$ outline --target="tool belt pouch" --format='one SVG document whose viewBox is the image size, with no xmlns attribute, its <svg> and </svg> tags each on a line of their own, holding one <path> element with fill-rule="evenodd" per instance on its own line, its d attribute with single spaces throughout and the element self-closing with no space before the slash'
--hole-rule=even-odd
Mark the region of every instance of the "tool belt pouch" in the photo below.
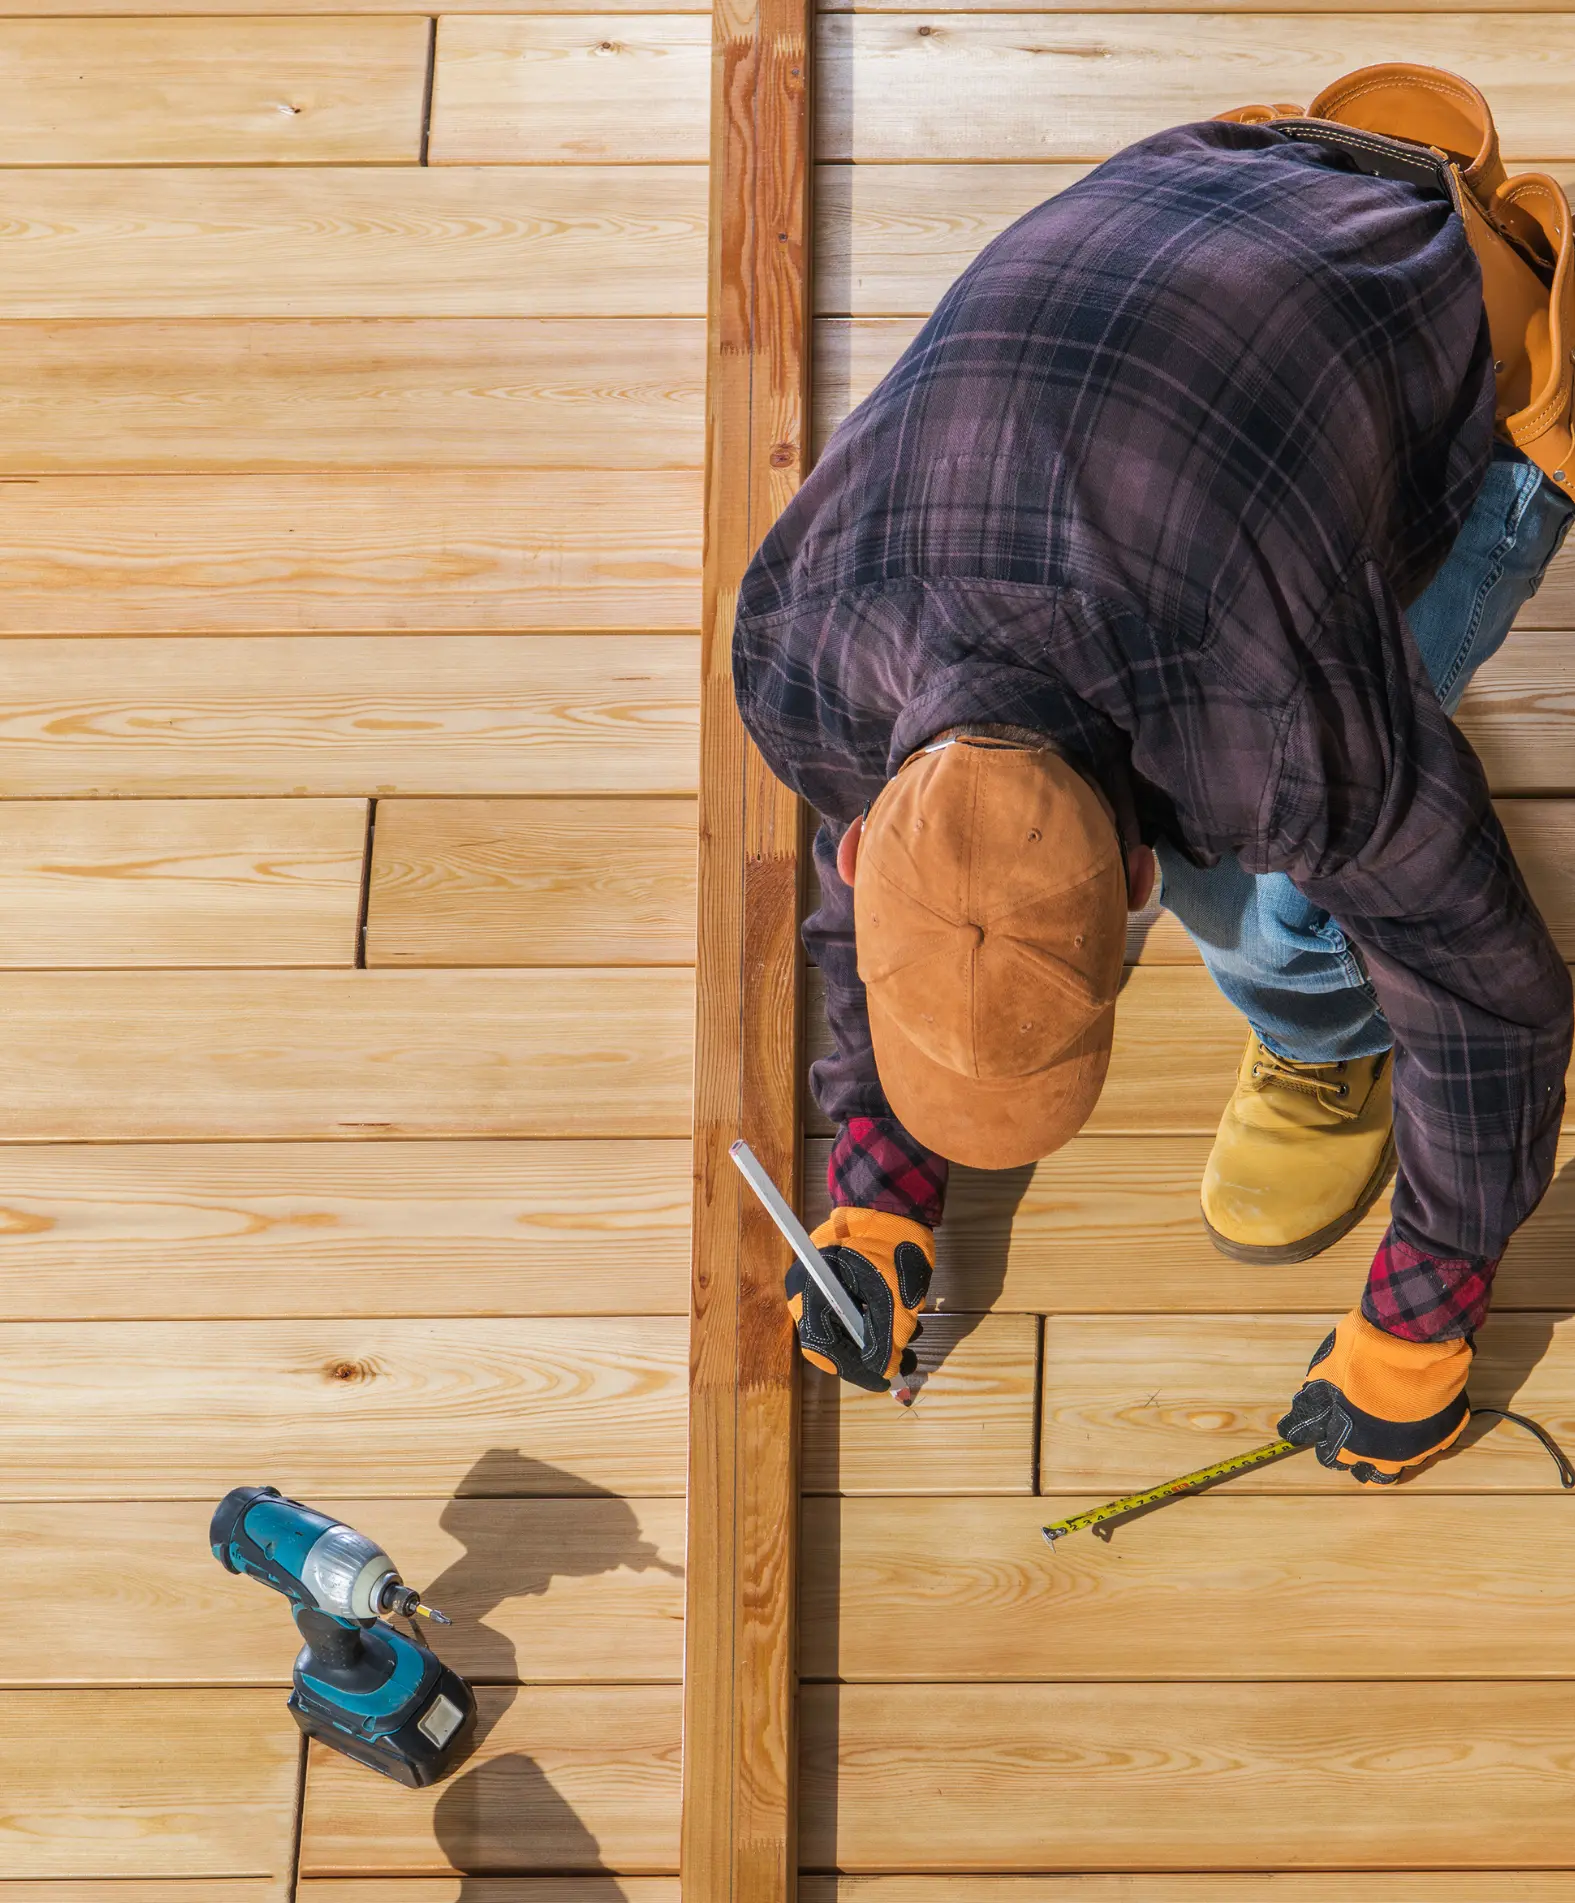
<svg viewBox="0 0 1575 1903">
<path fill-rule="evenodd" d="M 1498 430 L 1565 492 L 1575 498 L 1575 259 L 1569 204 L 1558 181 L 1542 173 L 1505 174 L 1491 113 L 1481 93 L 1469 82 L 1440 70 L 1403 64 L 1367 67 L 1344 77 L 1320 93 L 1305 113 L 1290 104 L 1247 106 L 1217 116 L 1238 123 L 1269 125 L 1286 137 L 1336 145 L 1365 173 L 1417 183 L 1444 192 L 1461 218 L 1479 265 L 1496 369 Z"/>
</svg>

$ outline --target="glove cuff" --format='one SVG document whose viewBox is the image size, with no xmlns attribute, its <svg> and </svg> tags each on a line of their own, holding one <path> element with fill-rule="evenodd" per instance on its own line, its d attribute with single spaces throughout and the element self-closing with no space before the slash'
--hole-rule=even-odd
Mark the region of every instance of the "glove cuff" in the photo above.
<svg viewBox="0 0 1575 1903">
<path fill-rule="evenodd" d="M 1473 1356 L 1471 1345 L 1463 1338 L 1434 1342 L 1414 1342 L 1385 1333 L 1354 1309 L 1338 1323 L 1330 1355 L 1309 1369 L 1309 1377 L 1331 1379 L 1358 1409 L 1391 1422 L 1420 1422 L 1438 1415 L 1455 1401 L 1465 1386 Z"/>
<path fill-rule="evenodd" d="M 894 1252 L 899 1243 L 908 1242 L 919 1247 L 934 1265 L 934 1232 L 923 1224 L 885 1211 L 841 1205 L 832 1209 L 828 1217 L 811 1235 L 811 1241 L 820 1249 L 836 1245 L 858 1246 L 872 1244 L 881 1245 Z"/>
</svg>

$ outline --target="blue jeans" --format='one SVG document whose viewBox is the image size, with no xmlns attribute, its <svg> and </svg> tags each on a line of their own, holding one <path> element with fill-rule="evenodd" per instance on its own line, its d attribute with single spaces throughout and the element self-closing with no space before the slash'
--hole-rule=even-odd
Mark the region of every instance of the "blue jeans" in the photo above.
<svg viewBox="0 0 1575 1903">
<path fill-rule="evenodd" d="M 1358 955 L 1329 914 L 1309 902 L 1285 874 L 1252 875 L 1230 853 L 1208 871 L 1193 866 L 1173 848 L 1159 846 L 1163 903 L 1184 923 L 1221 992 L 1242 1011 L 1270 1051 L 1305 1062 L 1329 1062 L 1380 1053 L 1392 1044 L 1390 1031 Z M 1575 517 L 1575 507 L 1517 450 L 1496 442 L 1490 470 L 1469 516 L 1433 582 L 1408 611 L 1407 620 L 1441 705 L 1453 715 L 1474 672 L 1501 646 L 1516 615 L 1537 587 Z"/>
</svg>

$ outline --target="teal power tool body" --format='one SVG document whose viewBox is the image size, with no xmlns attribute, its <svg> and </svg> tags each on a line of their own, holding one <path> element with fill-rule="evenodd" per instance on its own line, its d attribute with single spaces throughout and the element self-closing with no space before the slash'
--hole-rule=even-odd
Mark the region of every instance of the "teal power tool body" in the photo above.
<svg viewBox="0 0 1575 1903">
<path fill-rule="evenodd" d="M 388 1554 L 357 1531 L 266 1486 L 237 1487 L 218 1504 L 210 1527 L 211 1550 L 228 1571 L 254 1578 L 288 1598 L 304 1646 L 295 1663 L 289 1707 L 303 1733 L 413 1789 L 431 1785 L 448 1773 L 469 1741 L 476 1715 L 475 1699 L 467 1683 L 431 1651 L 385 1621 L 384 1614 L 449 1622 L 404 1585 Z"/>
</svg>

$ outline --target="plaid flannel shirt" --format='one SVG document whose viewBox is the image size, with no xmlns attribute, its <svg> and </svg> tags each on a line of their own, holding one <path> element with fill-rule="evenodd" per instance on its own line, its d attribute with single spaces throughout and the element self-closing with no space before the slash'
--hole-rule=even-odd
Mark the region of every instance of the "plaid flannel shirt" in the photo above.
<svg viewBox="0 0 1575 1903">
<path fill-rule="evenodd" d="M 1470 1333 L 1483 1317 L 1498 1256 L 1550 1180 L 1570 1046 L 1570 982 L 1503 838 L 1478 760 L 1440 708 L 1404 621 L 1466 517 L 1490 456 L 1495 391 L 1477 265 L 1447 203 L 1419 187 L 1357 175 L 1335 148 L 1289 142 L 1269 128 L 1208 124 L 1178 128 L 1129 148 L 1007 231 L 963 274 L 885 381 L 844 423 L 758 553 L 744 581 L 733 647 L 742 716 L 773 769 L 818 808 L 821 901 L 804 934 L 825 979 L 836 1052 L 815 1066 L 814 1091 L 840 1129 L 831 1164 L 833 1199 L 939 1220 L 946 1170 L 893 1119 L 876 1072 L 854 946 L 851 895 L 835 872 L 836 841 L 913 749 L 952 724 L 1001 721 L 1046 733 L 1152 841 L 1163 836 L 1201 865 L 1234 850 L 1250 872 L 1285 871 L 1359 949 L 1394 1034 L 1397 1185 L 1364 1307 L 1378 1326 L 1420 1340 Z"/>
</svg>

